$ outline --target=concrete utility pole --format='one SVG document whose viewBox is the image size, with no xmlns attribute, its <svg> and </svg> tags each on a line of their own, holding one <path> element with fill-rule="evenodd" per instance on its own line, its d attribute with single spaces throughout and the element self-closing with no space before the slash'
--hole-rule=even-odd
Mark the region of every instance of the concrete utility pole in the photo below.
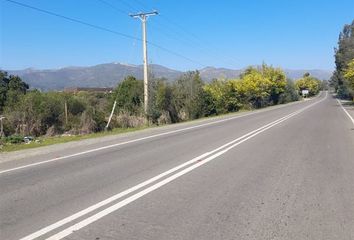
<svg viewBox="0 0 354 240">
<path fill-rule="evenodd" d="M 68 113 L 67 102 L 65 99 L 64 106 L 65 120 L 65 124 L 68 124 Z"/>
<path fill-rule="evenodd" d="M 144 67 L 144 109 L 146 115 L 148 112 L 149 105 L 148 86 L 148 66 L 147 47 L 146 27 L 146 22 L 149 16 L 157 15 L 158 13 L 157 11 L 153 11 L 153 12 L 142 13 L 132 14 L 128 14 L 132 17 L 135 18 L 139 18 L 142 22 L 143 43 L 143 55 L 144 61 L 143 59 Z"/>
<path fill-rule="evenodd" d="M 3 119 L 5 119 L 5 117 L 4 116 L 0 116 L 0 138 L 2 138 L 4 134 L 3 129 Z"/>
</svg>

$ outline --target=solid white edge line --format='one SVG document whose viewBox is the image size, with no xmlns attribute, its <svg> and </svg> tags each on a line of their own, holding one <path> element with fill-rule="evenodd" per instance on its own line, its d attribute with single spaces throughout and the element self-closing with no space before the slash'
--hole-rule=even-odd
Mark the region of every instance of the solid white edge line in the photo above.
<svg viewBox="0 0 354 240">
<path fill-rule="evenodd" d="M 354 119 L 353 118 L 349 113 L 343 106 L 340 100 L 338 98 L 337 100 L 340 106 L 349 118 L 352 122 L 353 126 L 354 124 Z"/>
<path fill-rule="evenodd" d="M 26 168 L 44 164 L 60 160 L 65 159 L 90 153 L 119 146 L 140 141 L 158 137 L 175 133 L 189 130 L 206 126 L 215 124 L 232 120 L 252 115 L 264 112 L 265 111 L 269 111 L 277 109 L 284 107 L 286 107 L 286 105 L 282 105 L 284 106 L 277 106 L 277 108 L 269 109 L 265 109 L 258 111 L 253 112 L 246 114 L 232 117 L 215 121 L 210 122 L 203 124 L 175 130 L 162 133 L 148 136 L 136 139 L 130 140 L 125 142 L 109 145 L 102 147 L 89 150 L 73 154 L 55 158 L 30 164 L 25 165 L 0 171 L 0 175 L 1 174 L 18 170 Z M 293 102 L 296 103 L 301 103 L 300 101 L 298 102 Z"/>
<path fill-rule="evenodd" d="M 201 155 L 171 169 L 158 175 L 143 182 L 124 191 L 117 194 L 98 203 L 76 213 L 72 215 L 39 230 L 21 239 L 22 240 L 31 240 L 43 235 L 57 228 L 91 212 L 131 193 L 172 173 L 178 171 L 178 170 L 206 157 L 232 144 L 241 140 L 240 144 L 251 137 L 249 136 L 255 136 L 256 133 L 261 132 L 284 121 L 293 116 L 322 101 L 327 97 L 327 93 L 325 98 L 299 110 L 294 112 L 274 121 L 263 126 L 244 135 L 225 144 L 209 152 L 207 152 Z M 232 148 L 228 147 L 227 151 Z"/>
<path fill-rule="evenodd" d="M 115 211 L 157 189 L 195 169 L 211 161 L 221 155 L 224 154 L 233 148 L 250 139 L 263 132 L 300 113 L 316 104 L 323 101 L 325 98 L 308 106 L 300 110 L 288 115 L 281 120 L 276 122 L 261 130 L 260 130 L 223 150 L 218 152 L 215 154 L 208 157 L 202 161 L 198 162 L 191 166 L 182 170 L 163 180 L 135 194 L 107 208 L 79 222 L 47 238 L 47 240 L 59 240 L 102 218 Z"/>
<path fill-rule="evenodd" d="M 35 166 L 44 164 L 60 160 L 65 159 L 90 153 L 98 151 L 115 147 L 128 144 L 145 140 L 175 133 L 189 130 L 206 126 L 215 124 L 232 120 L 252 115 L 257 113 L 259 112 L 254 112 L 242 115 L 215 121 L 203 124 L 185 128 L 175 130 L 162 133 L 148 136 L 136 139 L 130 140 L 125 142 L 104 146 L 105 147 L 96 148 L 81 152 L 73 154 L 55 158 L 43 161 L 30 164 L 5 170 L 0 171 L 0 174 L 22 169 Z"/>
<path fill-rule="evenodd" d="M 186 162 L 171 169 L 158 175 L 143 182 L 124 191 L 113 196 L 85 209 L 75 214 L 61 220 L 34 233 L 20 240 L 26 240 L 33 239 L 42 235 L 63 225 L 74 220 L 95 210 L 114 201 L 131 193 L 161 178 L 178 170 L 195 162 L 228 146 L 231 144 L 244 138 L 284 118 L 283 118 L 279 119 L 259 128 L 248 133 L 238 138 L 215 149 L 209 152 L 207 152 L 201 155 Z"/>
</svg>

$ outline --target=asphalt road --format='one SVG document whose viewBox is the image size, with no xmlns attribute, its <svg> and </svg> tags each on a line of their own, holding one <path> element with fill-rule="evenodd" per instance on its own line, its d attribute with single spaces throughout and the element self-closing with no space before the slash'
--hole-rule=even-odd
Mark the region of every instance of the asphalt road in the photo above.
<svg viewBox="0 0 354 240">
<path fill-rule="evenodd" d="M 318 97 L 311 100 L 253 112 L 233 115 L 124 135 L 118 138 L 99 142 L 93 145 L 76 143 L 72 148 L 54 150 L 18 160 L 0 162 L 0 239 L 91 239 L 95 240 L 112 239 L 324 239 L 354 239 L 354 125 L 339 103 L 328 94 L 323 93 Z"/>
</svg>

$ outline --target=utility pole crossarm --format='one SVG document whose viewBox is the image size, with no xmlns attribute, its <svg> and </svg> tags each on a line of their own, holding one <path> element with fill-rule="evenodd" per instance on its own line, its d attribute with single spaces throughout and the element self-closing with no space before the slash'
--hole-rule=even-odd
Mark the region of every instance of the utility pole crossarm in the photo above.
<svg viewBox="0 0 354 240">
<path fill-rule="evenodd" d="M 131 17 L 140 19 L 142 23 L 143 45 L 143 53 L 144 73 L 144 109 L 146 116 L 148 113 L 149 102 L 148 91 L 149 91 L 148 86 L 148 64 L 147 49 L 147 45 L 146 26 L 147 18 L 150 16 L 157 15 L 158 13 L 156 10 L 155 11 L 143 13 L 142 12 L 135 14 L 129 14 Z"/>
<path fill-rule="evenodd" d="M 141 18 L 139 19 L 145 18 L 149 16 L 158 15 L 158 12 L 155 10 L 151 12 L 147 12 L 145 13 L 141 12 L 136 14 L 130 14 L 128 15 L 134 18 Z"/>
</svg>

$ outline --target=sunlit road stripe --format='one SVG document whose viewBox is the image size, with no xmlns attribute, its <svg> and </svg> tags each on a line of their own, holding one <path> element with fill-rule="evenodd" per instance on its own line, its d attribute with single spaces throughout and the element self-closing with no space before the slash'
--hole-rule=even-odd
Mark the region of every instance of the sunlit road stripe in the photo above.
<svg viewBox="0 0 354 240">
<path fill-rule="evenodd" d="M 67 223 L 80 217 L 97 209 L 131 193 L 168 175 L 195 162 L 208 156 L 232 144 L 233 143 L 242 139 L 274 123 L 274 122 L 266 125 L 251 132 L 240 137 L 209 152 L 203 154 L 193 159 L 175 167 L 154 177 L 147 180 L 135 186 L 113 196 L 94 205 L 75 214 L 62 220 L 55 223 L 27 237 L 31 237 L 22 239 L 33 239 L 46 233 Z"/>
<path fill-rule="evenodd" d="M 82 228 L 113 212 L 130 203 L 153 191 L 174 180 L 198 167 L 203 165 L 208 162 L 227 152 L 231 149 L 261 133 L 300 113 L 326 99 L 327 93 L 326 96 L 322 99 L 310 105 L 263 126 L 246 134 L 211 151 L 203 154 L 193 159 L 173 168 L 137 185 L 100 202 L 72 215 L 44 228 L 21 239 L 22 240 L 31 240 L 41 236 L 70 222 L 95 210 L 123 197 L 145 186 L 158 180 L 183 168 L 188 167 L 163 180 L 119 202 L 97 213 L 92 216 L 81 221 L 48 238 L 52 240 L 57 239 L 61 239 Z"/>
<path fill-rule="evenodd" d="M 346 114 L 352 122 L 354 126 L 354 119 L 353 118 L 349 113 L 343 106 L 340 100 L 338 98 L 337 100 L 338 102 L 341 107 Z"/>
</svg>

